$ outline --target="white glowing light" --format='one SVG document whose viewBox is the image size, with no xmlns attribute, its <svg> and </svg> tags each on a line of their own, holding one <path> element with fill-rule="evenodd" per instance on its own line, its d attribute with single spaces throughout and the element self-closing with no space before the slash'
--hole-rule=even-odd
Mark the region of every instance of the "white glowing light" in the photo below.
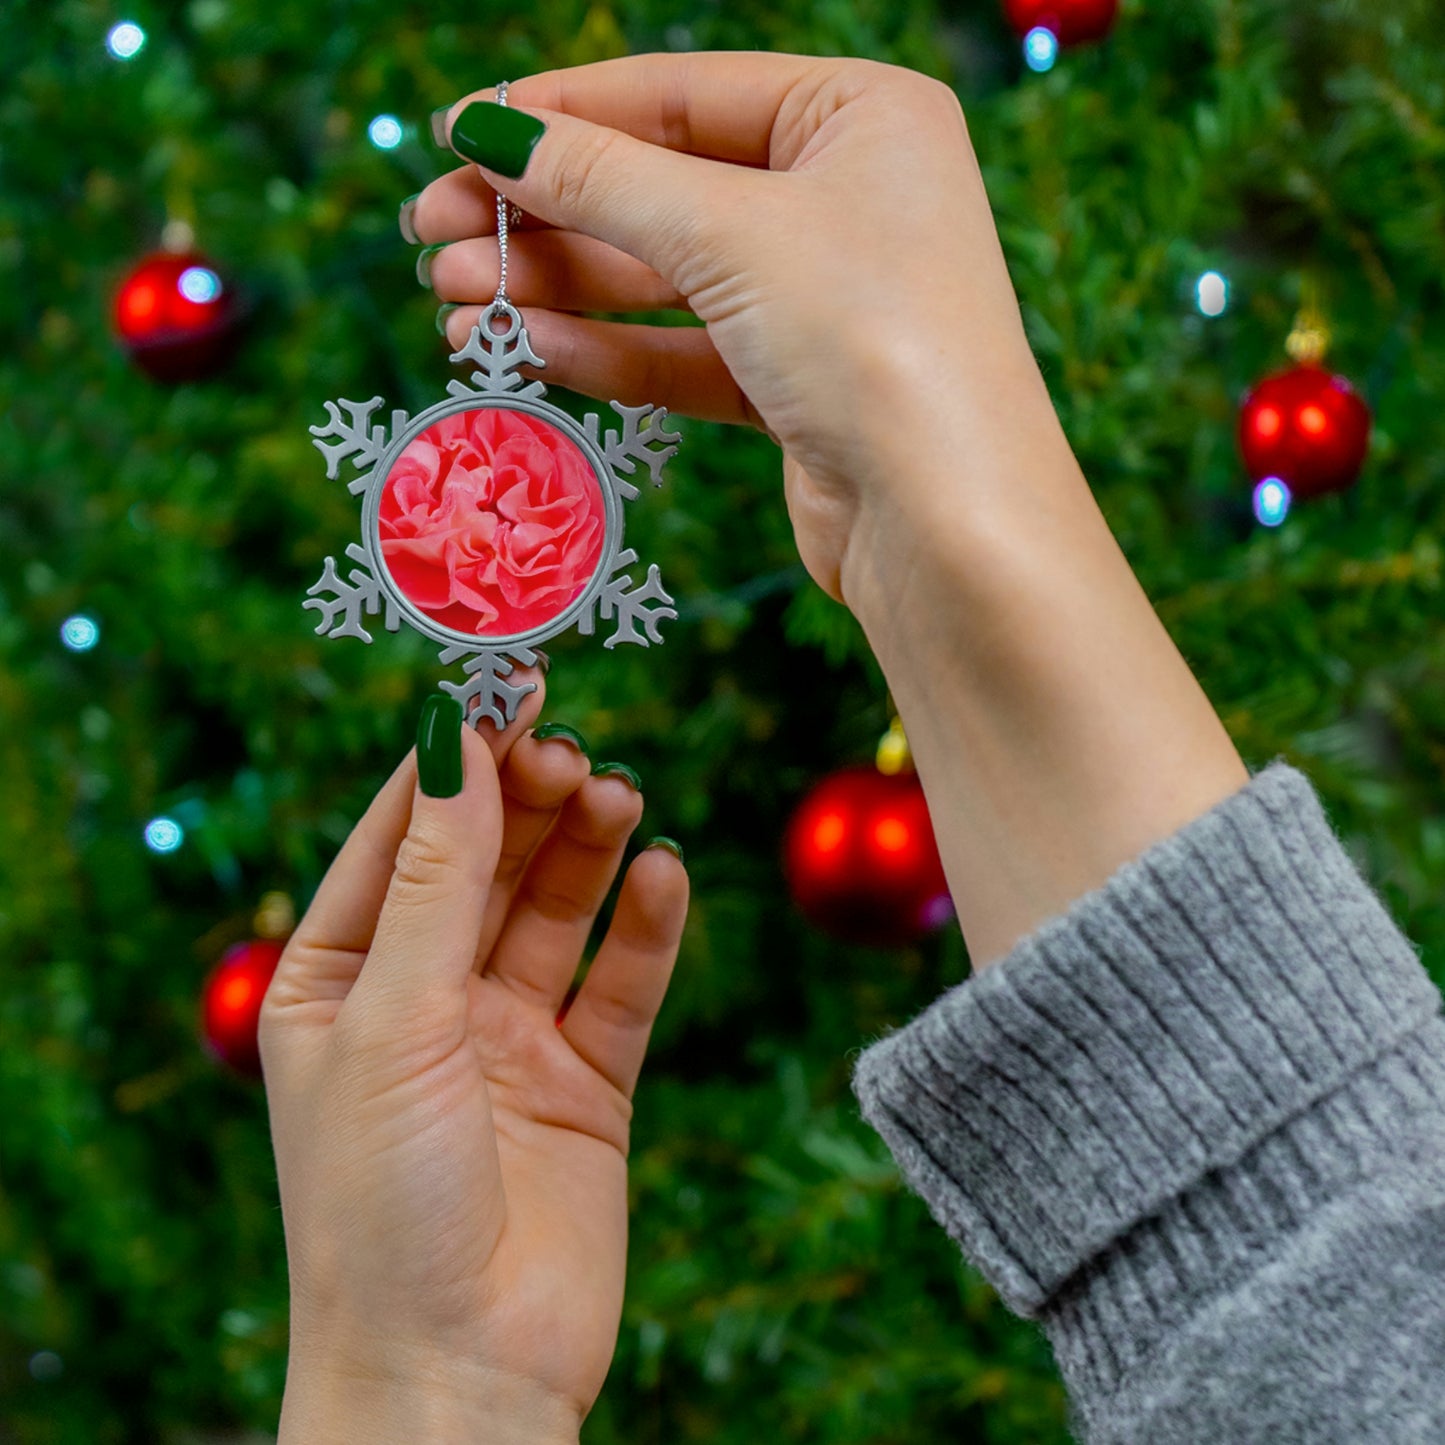
<svg viewBox="0 0 1445 1445">
<path fill-rule="evenodd" d="M 1209 271 L 1199 277 L 1196 287 L 1196 300 L 1199 311 L 1205 316 L 1214 317 L 1222 315 L 1227 308 L 1229 287 L 1227 279 L 1217 271 Z"/>
<path fill-rule="evenodd" d="M 1024 52 L 1026 61 L 1030 68 L 1036 72 L 1043 73 L 1052 69 L 1057 59 L 1059 51 L 1059 42 L 1055 32 L 1044 26 L 1038 26 L 1030 31 L 1024 41 Z"/>
<path fill-rule="evenodd" d="M 66 619 L 60 630 L 61 639 L 65 647 L 74 652 L 85 652 L 93 648 L 99 642 L 100 632 L 98 624 L 88 616 L 77 614 Z"/>
<path fill-rule="evenodd" d="M 1269 477 L 1260 482 L 1254 492 L 1254 510 L 1257 520 L 1265 527 L 1277 527 L 1284 521 L 1289 511 L 1292 498 L 1287 484 L 1279 478 Z"/>
<path fill-rule="evenodd" d="M 129 60 L 138 54 L 146 43 L 146 35 L 142 28 L 133 22 L 124 21 L 115 25 L 106 35 L 106 47 L 113 57 L 120 60 Z"/>
<path fill-rule="evenodd" d="M 178 822 L 168 817 L 157 817 L 149 822 L 145 829 L 145 840 L 148 847 L 153 851 L 164 854 L 173 852 L 180 847 L 184 839 L 184 830 Z"/>
<path fill-rule="evenodd" d="M 62 1358 L 55 1352 L 48 1350 L 41 1350 L 32 1355 L 28 1363 L 29 1372 L 35 1380 L 45 1383 L 53 1382 L 62 1376 L 64 1369 Z"/>
<path fill-rule="evenodd" d="M 218 275 L 211 269 L 199 266 L 190 266 L 182 272 L 177 283 L 180 293 L 189 301 L 200 304 L 211 302 L 219 297 L 224 287 Z"/>
<path fill-rule="evenodd" d="M 368 127 L 368 135 L 371 143 L 380 149 L 387 150 L 396 148 L 403 140 L 403 128 L 400 122 L 394 115 L 382 114 L 373 118 Z"/>
</svg>

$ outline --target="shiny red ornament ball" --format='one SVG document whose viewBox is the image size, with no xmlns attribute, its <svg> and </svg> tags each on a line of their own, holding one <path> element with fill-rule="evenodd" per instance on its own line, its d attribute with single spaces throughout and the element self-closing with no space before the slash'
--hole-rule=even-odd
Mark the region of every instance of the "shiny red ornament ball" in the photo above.
<svg viewBox="0 0 1445 1445">
<path fill-rule="evenodd" d="M 144 258 L 124 279 L 115 296 L 114 321 L 117 335 L 131 358 L 158 381 L 173 382 L 200 379 L 217 371 L 233 356 L 239 311 L 230 287 L 207 259 L 197 253 L 160 252 Z"/>
<path fill-rule="evenodd" d="M 240 1074 L 260 1078 L 261 1068 L 258 1040 L 258 1022 L 262 1002 L 283 951 L 283 944 L 273 940 L 255 940 L 236 945 L 227 951 L 205 981 L 202 992 L 201 1025 L 203 1040 L 211 1054 Z"/>
<path fill-rule="evenodd" d="M 840 770 L 819 782 L 801 803 L 789 824 L 784 842 L 784 867 L 790 891 L 801 912 L 818 928 L 845 941 L 891 947 L 913 942 L 943 926 L 955 915 L 922 789 L 915 773 L 886 775 L 867 765 Z"/>
<path fill-rule="evenodd" d="M 1308 362 L 1266 378 L 1250 391 L 1243 402 L 1239 422 L 1239 445 L 1247 469 L 1255 483 L 1273 476 L 1285 482 L 1294 496 L 1305 498 L 1348 490 L 1358 478 L 1367 453 L 1372 423 L 1371 411 L 1347 379 Z"/>
<path fill-rule="evenodd" d="M 1062 47 L 1103 39 L 1112 28 L 1118 13 L 1118 0 L 1004 0 L 1005 13 L 1009 23 L 1021 38 L 1027 37 L 1034 29 L 1042 27 L 1052 32 Z"/>
</svg>

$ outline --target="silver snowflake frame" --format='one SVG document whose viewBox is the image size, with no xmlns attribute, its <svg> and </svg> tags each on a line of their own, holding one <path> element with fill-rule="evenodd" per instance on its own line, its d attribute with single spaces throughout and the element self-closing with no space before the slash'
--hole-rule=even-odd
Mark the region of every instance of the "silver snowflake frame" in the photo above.
<svg viewBox="0 0 1445 1445">
<path fill-rule="evenodd" d="M 385 630 L 397 632 L 402 622 L 442 645 L 442 665 L 463 661 L 464 683 L 441 679 L 438 685 L 460 702 L 469 726 L 486 717 L 500 730 L 514 720 L 521 702 L 537 684 L 507 682 L 516 667 L 536 664 L 536 646 L 575 625 L 583 635 L 593 635 L 598 618 L 617 627 L 603 645 L 662 643 L 659 622 L 678 616 L 654 563 L 638 586 L 627 570 L 639 561 L 636 552 L 623 546 L 623 506 L 641 491 L 630 479 L 642 465 L 659 488 L 663 466 L 677 451 L 681 435 L 665 428 L 666 408 L 608 403 L 621 421 L 620 429 L 603 431 L 597 413 L 588 414 L 581 424 L 544 399 L 544 383 L 520 375 L 520 366 L 545 367 L 532 348 L 519 312 L 503 301 L 485 312 L 452 362 L 476 365 L 467 381 L 452 379 L 447 398 L 410 419 L 404 410 L 392 410 L 389 429 L 371 418 L 384 399 L 326 401 L 327 425 L 308 428 L 326 461 L 327 478 L 337 480 L 345 461 L 358 473 L 347 485 L 352 495 L 363 494 L 361 543 L 348 545 L 345 557 L 354 565 L 344 578 L 329 555 L 320 580 L 309 589 L 303 607 L 320 613 L 316 634 L 374 641 L 361 619 L 381 613 Z M 586 588 L 563 613 L 534 630 L 508 636 L 483 638 L 443 626 L 419 610 L 394 581 L 381 553 L 379 522 L 380 497 L 392 468 L 410 441 L 448 415 L 488 407 L 527 413 L 556 428 L 578 447 L 596 474 L 604 502 L 604 539 L 601 559 Z M 493 330 L 493 321 L 505 318 L 505 328 Z"/>
</svg>

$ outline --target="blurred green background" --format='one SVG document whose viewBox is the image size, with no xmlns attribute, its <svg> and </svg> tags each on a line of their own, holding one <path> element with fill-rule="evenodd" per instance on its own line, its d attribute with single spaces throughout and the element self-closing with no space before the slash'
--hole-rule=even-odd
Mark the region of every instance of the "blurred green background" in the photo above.
<svg viewBox="0 0 1445 1445">
<path fill-rule="evenodd" d="M 757 48 L 877 57 L 945 78 L 964 101 L 1036 353 L 1105 515 L 1251 768 L 1282 754 L 1310 774 L 1346 841 L 1438 978 L 1445 977 L 1445 643 L 1439 622 L 1445 295 L 1445 12 L 1424 0 L 1200 0 L 1127 4 L 1112 38 L 1032 75 L 992 0 L 494 0 L 135 3 L 11 0 L 0 9 L 0 1247 L 0 1440 L 28 1445 L 259 1439 L 274 1431 L 285 1371 L 287 1302 L 283 1240 L 261 1087 L 219 1069 L 197 1044 L 198 986 L 271 888 L 304 905 L 350 826 L 408 745 L 435 674 L 434 651 L 409 632 L 363 644 L 320 640 L 300 604 L 323 559 L 357 537 L 357 506 L 310 445 L 326 398 L 380 394 L 415 413 L 442 393 L 449 367 L 395 220 L 399 201 L 447 167 L 427 139 L 427 113 L 470 89 L 541 69 L 653 49 Z M 557 642 L 547 712 L 643 772 L 649 806 L 639 838 L 666 831 L 686 843 L 696 904 L 636 1103 L 629 1289 L 616 1363 L 583 1437 L 591 1445 L 1065 1441 L 1064 1396 L 1041 1336 L 1006 1314 L 899 1179 L 846 1087 L 854 1052 L 967 974 L 957 928 L 912 949 L 876 952 L 832 944 L 795 915 L 781 881 L 777 846 L 790 809 L 817 776 L 869 754 L 888 720 L 884 684 L 855 626 L 799 569 L 769 442 L 689 420 L 668 486 L 629 508 L 629 543 L 659 564 L 680 608 L 662 651 Z M 1282 345 L 1307 284 L 1317 286 L 1335 332 L 1331 363 L 1356 381 L 1377 413 L 1372 453 L 1359 487 L 1260 528 L 1232 438 L 1239 396 L 1284 359 Z M 205 382 L 163 386 L 135 370 L 111 335 L 113 290 L 176 218 L 254 308 L 230 369 Z M 1230 310 L 1208 321 L 1195 308 L 1195 279 L 1213 267 L 1231 281 Z M 148 43 L 127 63 L 107 54 L 105 35 L 122 18 L 143 26 Z M 176 853 L 148 852 L 142 829 L 164 813 L 188 828 Z M 73 612 L 99 621 L 99 646 L 71 654 L 58 631 Z M 390 152 L 368 142 L 368 122 L 389 112 L 408 132 Z"/>
</svg>

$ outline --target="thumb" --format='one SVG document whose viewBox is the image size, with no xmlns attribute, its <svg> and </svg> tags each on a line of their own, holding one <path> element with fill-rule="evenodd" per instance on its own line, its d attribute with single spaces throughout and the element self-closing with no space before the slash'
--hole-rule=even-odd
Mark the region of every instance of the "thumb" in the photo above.
<svg viewBox="0 0 1445 1445">
<path fill-rule="evenodd" d="M 561 111 L 472 99 L 455 106 L 446 119 L 449 144 L 458 155 L 479 164 L 484 179 L 528 213 L 555 226 L 595 237 L 646 263 L 685 294 L 696 292 L 711 278 L 695 275 L 695 263 L 710 241 L 727 233 L 720 219 L 746 202 L 759 176 L 748 168 L 685 154 Z"/>
<path fill-rule="evenodd" d="M 417 728 L 417 775 L 406 834 L 397 849 L 394 867 L 367 956 L 347 1001 L 347 1009 L 405 1037 L 419 1009 L 432 1020 L 464 1019 L 469 974 L 500 853 L 503 803 L 493 754 L 475 729 L 463 726 L 461 706 L 452 697 L 438 693 L 427 699 Z"/>
</svg>

